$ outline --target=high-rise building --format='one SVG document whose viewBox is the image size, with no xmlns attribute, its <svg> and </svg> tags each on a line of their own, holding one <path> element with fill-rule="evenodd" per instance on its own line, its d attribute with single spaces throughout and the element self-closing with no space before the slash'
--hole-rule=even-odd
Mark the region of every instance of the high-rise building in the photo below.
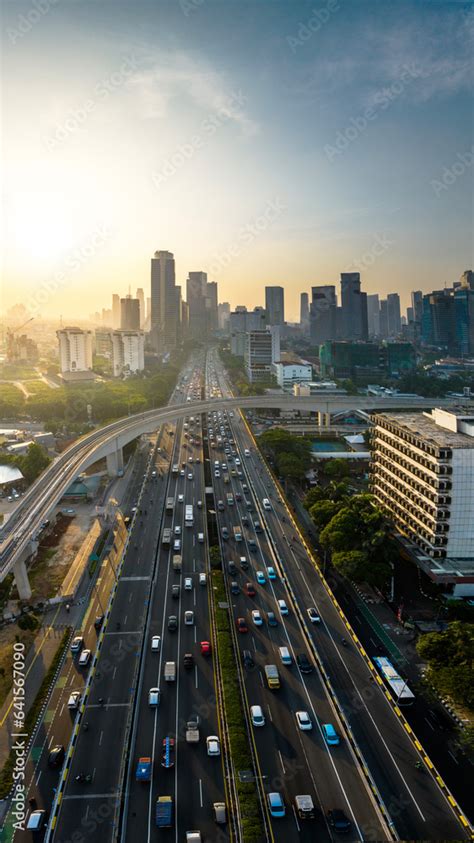
<svg viewBox="0 0 474 843">
<path fill-rule="evenodd" d="M 208 335 L 216 331 L 218 327 L 218 287 L 217 282 L 208 282 L 206 286 L 206 306 L 208 321 Z"/>
<path fill-rule="evenodd" d="M 173 254 L 166 251 L 156 251 L 151 261 L 151 340 L 153 348 L 159 352 L 167 352 L 175 348 L 177 342 L 180 314 L 177 310 L 177 298 L 175 280 L 175 263 Z"/>
<path fill-rule="evenodd" d="M 80 373 L 84 374 L 88 373 L 92 373 L 92 331 L 88 330 L 83 330 L 77 327 L 67 327 L 56 332 L 59 343 L 60 372 L 64 375 Z"/>
<path fill-rule="evenodd" d="M 229 327 L 230 317 L 230 303 L 226 302 L 218 303 L 218 327 L 220 331 L 228 331 Z"/>
<path fill-rule="evenodd" d="M 140 329 L 143 329 L 146 319 L 145 296 L 143 288 L 137 288 L 136 297 L 139 301 L 140 311 Z"/>
<path fill-rule="evenodd" d="M 231 353 L 236 356 L 244 357 L 247 340 L 245 335 L 250 331 L 261 331 L 265 330 L 266 324 L 266 312 L 265 308 L 257 307 L 252 311 L 247 311 L 247 307 L 239 306 L 230 315 Z"/>
<path fill-rule="evenodd" d="M 95 351 L 96 355 L 111 359 L 112 351 L 112 329 L 97 328 L 95 331 Z"/>
<path fill-rule="evenodd" d="M 101 318 L 102 326 L 110 328 L 114 327 L 113 326 L 113 313 L 111 308 L 103 308 L 102 311 Z"/>
<path fill-rule="evenodd" d="M 398 293 L 391 293 L 387 295 L 387 307 L 388 329 L 388 336 L 395 337 L 399 335 L 401 330 L 401 321 L 400 298 Z"/>
<path fill-rule="evenodd" d="M 117 294 L 112 294 L 112 327 L 116 329 L 120 329 L 121 319 L 121 313 L 120 296 Z"/>
<path fill-rule="evenodd" d="M 144 370 L 144 335 L 142 331 L 138 330 L 121 330 L 111 332 L 112 356 L 112 368 L 114 377 L 126 376 Z"/>
<path fill-rule="evenodd" d="M 207 273 L 200 271 L 192 271 L 188 273 L 186 285 L 186 298 L 189 308 L 189 328 L 191 336 L 199 339 L 207 336 L 208 330 L 208 317 L 206 305 L 207 279 Z"/>
<path fill-rule="evenodd" d="M 393 342 L 389 343 L 337 341 L 323 343 L 319 348 L 320 371 L 321 376 L 325 378 L 351 379 L 356 382 L 361 381 L 377 383 L 377 378 L 398 377 L 406 373 L 415 371 L 416 365 L 416 355 L 414 347 L 411 343 L 401 343 Z"/>
<path fill-rule="evenodd" d="M 411 297 L 412 305 L 414 316 L 414 321 L 421 325 L 422 320 L 423 304 L 423 294 L 421 290 L 411 292 Z"/>
<path fill-rule="evenodd" d="M 251 330 L 246 333 L 245 349 L 244 356 L 246 372 L 250 382 L 255 382 L 265 380 L 269 380 L 272 374 L 272 364 L 278 360 L 280 355 L 279 346 L 279 334 L 280 326 L 272 326 L 267 330 L 259 331 Z"/>
<path fill-rule="evenodd" d="M 340 279 L 341 283 L 342 327 L 343 339 L 368 340 L 367 308 L 367 294 L 361 291 L 360 273 L 356 272 L 341 273 Z"/>
<path fill-rule="evenodd" d="M 265 307 L 267 315 L 267 324 L 283 326 L 285 321 L 284 316 L 284 288 L 279 286 L 265 286 Z"/>
<path fill-rule="evenodd" d="M 336 316 L 337 302 L 335 287 L 334 285 L 324 285 L 312 287 L 312 298 L 309 317 L 310 321 L 310 338 L 312 345 L 319 345 L 326 341 L 335 339 L 337 334 Z"/>
<path fill-rule="evenodd" d="M 388 321 L 388 304 L 387 299 L 380 300 L 379 321 L 379 334 L 381 338 L 386 338 L 389 336 Z"/>
<path fill-rule="evenodd" d="M 120 329 L 130 331 L 140 330 L 140 303 L 138 298 L 134 299 L 129 295 L 124 298 L 120 299 L 121 316 L 120 319 Z"/>
<path fill-rule="evenodd" d="M 471 270 L 467 270 L 462 273 L 460 280 L 460 286 L 464 288 L 468 288 L 474 291 L 474 272 Z"/>
<path fill-rule="evenodd" d="M 414 318 L 414 310 L 412 306 L 408 306 L 407 309 L 406 321 L 408 325 L 409 324 L 414 323 L 415 319 Z"/>
<path fill-rule="evenodd" d="M 305 292 L 300 294 L 300 328 L 303 333 L 307 334 L 309 330 L 310 322 L 309 299 L 309 294 Z"/>
<path fill-rule="evenodd" d="M 371 339 L 380 336 L 380 303 L 378 294 L 372 294 L 367 296 L 367 305 L 368 327 L 368 335 Z"/>
</svg>

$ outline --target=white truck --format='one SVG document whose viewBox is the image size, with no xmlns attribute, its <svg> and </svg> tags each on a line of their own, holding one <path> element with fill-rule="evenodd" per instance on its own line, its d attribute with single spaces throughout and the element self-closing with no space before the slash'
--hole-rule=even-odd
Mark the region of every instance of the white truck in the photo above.
<svg viewBox="0 0 474 843">
<path fill-rule="evenodd" d="M 181 572 L 182 566 L 182 558 L 181 554 L 174 554 L 173 557 L 172 562 L 173 570 L 176 572 Z"/>
<path fill-rule="evenodd" d="M 173 661 L 168 661 L 165 663 L 164 674 L 164 678 L 166 682 L 174 682 L 176 679 L 176 663 Z"/>
<path fill-rule="evenodd" d="M 300 819 L 313 819 L 315 815 L 314 804 L 311 795 L 295 795 L 294 802 L 297 815 Z"/>
<path fill-rule="evenodd" d="M 185 737 L 186 737 L 186 742 L 191 743 L 198 743 L 200 738 L 199 725 L 200 721 L 197 715 L 187 721 Z"/>
</svg>

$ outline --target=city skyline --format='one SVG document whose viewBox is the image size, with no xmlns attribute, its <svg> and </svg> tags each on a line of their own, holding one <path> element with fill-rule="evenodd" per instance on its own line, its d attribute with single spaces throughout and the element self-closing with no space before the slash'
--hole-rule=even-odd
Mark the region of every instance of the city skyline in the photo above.
<svg viewBox="0 0 474 843">
<path fill-rule="evenodd" d="M 176 284 L 184 290 L 188 272 L 198 268 L 219 284 L 220 300 L 251 307 L 263 302 L 265 286 L 284 287 L 287 321 L 299 319 L 299 293 L 336 282 L 341 272 L 359 272 L 366 294 L 399 292 L 405 309 L 412 290 L 428 291 L 450 286 L 471 263 L 472 133 L 469 115 L 473 11 L 468 3 L 366 3 L 328 2 L 317 17 L 311 3 L 284 4 L 269 17 L 264 4 L 240 3 L 238 19 L 214 1 L 164 4 L 158 8 L 146 2 L 118 6 L 112 25 L 105 4 L 51 4 L 33 20 L 29 4 L 21 1 L 4 8 L 4 165 L 8 169 L 4 197 L 3 232 L 3 310 L 20 300 L 27 305 L 44 292 L 39 312 L 53 316 L 94 311 L 94 297 L 100 289 L 99 307 L 105 306 L 114 292 L 148 287 L 150 254 L 166 248 L 176 255 Z M 350 37 L 351 51 L 341 60 L 340 44 Z"/>
</svg>

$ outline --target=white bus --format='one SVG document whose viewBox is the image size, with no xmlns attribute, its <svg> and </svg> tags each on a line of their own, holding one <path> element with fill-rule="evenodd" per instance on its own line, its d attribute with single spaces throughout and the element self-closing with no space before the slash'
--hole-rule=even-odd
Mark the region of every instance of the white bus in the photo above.
<svg viewBox="0 0 474 843">
<path fill-rule="evenodd" d="M 409 705 L 413 703 L 415 696 L 409 688 L 405 680 L 401 678 L 387 657 L 374 657 L 373 660 L 381 675 L 392 691 L 399 705 Z"/>
<path fill-rule="evenodd" d="M 192 527 L 193 525 L 193 506 L 191 505 L 186 505 L 185 508 L 185 526 L 188 527 Z"/>
</svg>

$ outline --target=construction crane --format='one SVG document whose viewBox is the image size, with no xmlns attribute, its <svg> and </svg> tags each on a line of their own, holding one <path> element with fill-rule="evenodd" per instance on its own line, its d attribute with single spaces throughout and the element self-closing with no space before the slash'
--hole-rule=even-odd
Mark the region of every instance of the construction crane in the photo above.
<svg viewBox="0 0 474 843">
<path fill-rule="evenodd" d="M 12 362 L 15 358 L 15 347 L 14 338 L 16 334 L 32 321 L 33 321 L 35 317 L 31 317 L 23 323 L 15 328 L 8 328 L 6 338 L 6 350 L 7 358 L 8 362 Z"/>
</svg>

